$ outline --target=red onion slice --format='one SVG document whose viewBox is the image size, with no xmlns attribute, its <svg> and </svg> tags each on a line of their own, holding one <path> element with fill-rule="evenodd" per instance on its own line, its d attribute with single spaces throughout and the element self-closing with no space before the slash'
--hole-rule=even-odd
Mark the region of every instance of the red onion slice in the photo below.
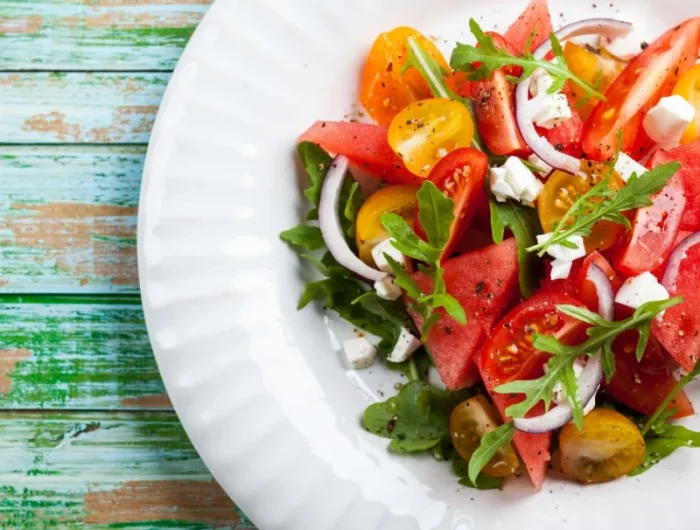
<svg viewBox="0 0 700 530">
<path fill-rule="evenodd" d="M 564 153 L 558 151 L 545 139 L 538 134 L 533 123 L 532 106 L 528 105 L 531 77 L 520 82 L 516 90 L 516 114 L 518 127 L 523 138 L 536 155 L 549 165 L 572 174 L 577 174 L 580 169 L 580 160 Z M 614 19 L 600 19 L 583 20 L 566 26 L 555 33 L 558 40 L 562 41 L 576 37 L 590 35 L 600 35 L 612 39 L 622 37 L 630 33 L 632 29 L 632 24 Z M 550 40 L 546 40 L 533 54 L 538 59 L 543 59 L 550 53 L 552 49 Z"/>
<path fill-rule="evenodd" d="M 572 406 L 568 402 L 557 406 L 542 415 L 530 418 L 523 418 L 514 420 L 515 429 L 529 433 L 536 434 L 552 431 L 565 425 L 573 419 Z M 579 390 L 583 402 L 587 405 L 594 399 L 603 378 L 603 373 L 601 353 L 599 352 L 590 358 L 578 379 Z M 598 297 L 600 315 L 607 320 L 612 320 L 614 316 L 614 293 L 609 280 L 603 271 L 592 263 L 587 272 L 587 279 L 595 285 Z"/>
<path fill-rule="evenodd" d="M 676 291 L 676 284 L 680 266 L 686 256 L 688 250 L 700 242 L 700 232 L 697 232 L 687 237 L 675 248 L 670 257 L 662 280 L 662 284 L 672 296 Z"/>
<path fill-rule="evenodd" d="M 338 156 L 332 163 L 323 185 L 319 207 L 319 224 L 323 238 L 329 250 L 338 263 L 359 276 L 373 282 L 381 281 L 387 274 L 368 266 L 355 255 L 346 242 L 338 212 L 339 208 L 339 201 L 343 183 L 350 163 L 345 156 Z"/>
</svg>

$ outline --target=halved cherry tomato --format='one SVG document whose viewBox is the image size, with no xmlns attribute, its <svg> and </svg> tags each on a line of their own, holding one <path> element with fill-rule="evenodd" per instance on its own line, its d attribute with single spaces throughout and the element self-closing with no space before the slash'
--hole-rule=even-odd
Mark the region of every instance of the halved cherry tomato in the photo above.
<svg viewBox="0 0 700 530">
<path fill-rule="evenodd" d="M 681 76 L 672 93 L 681 96 L 694 106 L 696 109 L 695 119 L 687 128 L 680 141 L 681 144 L 687 144 L 692 142 L 698 138 L 698 128 L 700 125 L 700 65 L 695 65 Z"/>
<path fill-rule="evenodd" d="M 464 148 L 452 152 L 439 162 L 431 172 L 429 180 L 433 182 L 440 191 L 455 202 L 454 210 L 455 220 L 451 228 L 449 240 L 442 255 L 448 257 L 452 255 L 470 226 L 476 212 L 488 200 L 484 184 L 489 169 L 488 158 L 483 152 L 470 148 Z M 416 217 L 416 232 L 425 239 L 425 234 Z"/>
<path fill-rule="evenodd" d="M 562 469 L 564 473 L 583 483 L 600 483 L 613 480 L 628 474 L 640 465 L 645 455 L 645 442 L 638 428 L 627 418 L 614 410 L 601 408 L 592 411 L 584 417 L 583 428 L 580 432 L 573 423 L 565 425 L 560 434 L 559 441 Z"/>
<path fill-rule="evenodd" d="M 384 187 L 371 195 L 364 203 L 358 213 L 356 221 L 356 241 L 360 259 L 372 267 L 376 266 L 371 251 L 376 245 L 385 240 L 388 236 L 381 223 L 381 216 L 385 213 L 395 213 L 406 219 L 409 224 L 413 224 L 416 216 L 417 202 L 416 194 L 419 188 L 415 186 L 405 185 Z"/>
<path fill-rule="evenodd" d="M 475 81 L 465 85 L 461 93 L 462 96 L 471 98 L 478 129 L 485 143 L 492 152 L 497 155 L 514 155 L 519 156 L 526 155 L 531 151 L 520 134 L 516 121 L 514 97 L 515 85 L 508 80 L 507 75 L 519 75 L 519 72 L 505 69 L 497 69 L 488 80 Z M 517 55 L 516 51 L 510 47 L 504 38 L 496 33 L 489 32 L 496 47 L 505 49 Z"/>
<path fill-rule="evenodd" d="M 407 106 L 414 102 L 432 97 L 431 89 L 417 70 L 413 69 L 403 72 L 408 56 L 406 41 L 411 36 L 416 38 L 422 49 L 448 71 L 448 64 L 433 42 L 411 27 L 398 27 L 390 31 L 379 35 L 372 46 L 363 70 L 360 93 L 360 101 L 370 116 L 381 125 L 389 125 L 394 117 Z"/>
<path fill-rule="evenodd" d="M 596 287 L 587 277 L 590 266 L 594 264 L 599 267 L 610 281 L 614 294 L 619 289 L 623 281 L 615 271 L 607 260 L 598 252 L 594 252 L 585 258 L 582 266 L 577 275 L 577 298 L 589 307 L 592 311 L 599 312 L 599 305 L 597 291 Z"/>
<path fill-rule="evenodd" d="M 606 93 L 606 101 L 598 103 L 584 128 L 583 141 L 584 152 L 588 158 L 596 160 L 608 160 L 614 155 L 617 144 L 618 131 L 622 131 L 622 150 L 633 158 L 640 159 L 655 144 L 644 131 L 642 125 L 644 116 L 662 97 L 670 95 L 680 75 L 695 64 L 700 36 L 700 18 L 693 18 L 670 30 L 655 41 L 633 60 L 619 76 Z"/>
<path fill-rule="evenodd" d="M 585 337 L 586 324 L 561 313 L 556 309 L 556 305 L 569 305 L 582 306 L 581 302 L 565 294 L 547 292 L 538 294 L 518 306 L 505 317 L 493 330 L 490 338 L 484 345 L 479 353 L 482 372 L 486 376 L 485 385 L 490 389 L 514 380 L 528 379 L 542 373 L 544 362 L 549 358 L 550 354 L 535 350 L 532 343 L 534 332 L 543 335 L 553 335 L 561 341 L 573 344 Z"/>
<path fill-rule="evenodd" d="M 413 103 L 400 112 L 391 123 L 388 132 L 388 142 L 392 149 L 403 161 L 408 170 L 421 177 L 427 177 L 435 165 L 448 154 L 458 149 L 470 146 L 474 136 L 474 123 L 468 110 L 462 103 L 448 99 L 436 98 Z"/>
<path fill-rule="evenodd" d="M 564 56 L 572 72 L 593 86 L 598 85 L 598 90 L 604 93 L 610 86 L 624 68 L 625 64 L 615 58 L 593 48 L 579 45 L 569 40 L 564 47 Z M 577 105 L 577 112 L 584 121 L 590 116 L 598 100 L 591 99 L 582 105 Z M 567 83 L 567 88 L 571 93 L 575 102 L 583 100 L 586 96 L 585 92 L 579 87 L 571 83 Z"/>
<path fill-rule="evenodd" d="M 616 360 L 616 370 L 611 382 L 605 385 L 608 391 L 614 399 L 643 414 L 652 415 L 678 382 L 672 375 L 668 367 L 666 357 L 658 341 L 651 337 L 641 362 L 637 361 L 635 352 L 639 337 L 637 332 L 632 331 L 619 336 L 612 345 Z M 678 418 L 686 417 L 694 414 L 694 409 L 684 392 L 680 392 L 669 405 L 667 410 L 678 408 L 678 413 L 673 417 Z"/>
<path fill-rule="evenodd" d="M 479 448 L 482 438 L 497 428 L 500 424 L 498 413 L 493 406 L 483 395 L 478 395 L 460 404 L 453 410 L 450 420 L 450 433 L 453 444 L 460 456 L 467 462 L 471 459 L 475 451 Z M 500 448 L 494 456 L 481 471 L 485 474 L 494 477 L 504 477 L 513 475 L 520 467 L 518 457 L 510 443 Z"/>
<path fill-rule="evenodd" d="M 555 171 L 548 179 L 538 199 L 538 212 L 541 224 L 545 233 L 552 231 L 556 223 L 566 214 L 576 201 L 604 178 L 611 171 L 603 164 L 587 161 L 583 161 L 581 167 L 586 176 L 569 174 L 562 171 Z M 587 252 L 601 251 L 611 247 L 617 242 L 624 232 L 624 226 L 608 221 L 600 221 L 594 225 L 590 235 L 584 239 Z M 611 172 L 609 189 L 618 190 L 624 186 L 624 182 L 616 172 Z"/>
<path fill-rule="evenodd" d="M 334 154 L 346 156 L 353 164 L 391 184 L 420 184 L 423 180 L 408 171 L 402 161 L 392 150 L 387 140 L 387 128 L 379 125 L 343 122 L 318 121 L 300 137 L 300 141 L 307 141 L 318 144 L 324 149 Z"/>
</svg>

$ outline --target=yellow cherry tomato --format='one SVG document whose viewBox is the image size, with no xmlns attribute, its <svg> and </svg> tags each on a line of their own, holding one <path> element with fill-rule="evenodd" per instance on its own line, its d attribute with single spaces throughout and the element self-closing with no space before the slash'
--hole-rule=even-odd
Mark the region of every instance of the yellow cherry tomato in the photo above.
<svg viewBox="0 0 700 530">
<path fill-rule="evenodd" d="M 457 406 L 451 414 L 450 425 L 450 434 L 455 448 L 462 458 L 468 462 L 480 444 L 481 440 L 485 435 L 499 427 L 499 414 L 483 395 L 478 395 Z M 483 469 L 482 472 L 493 477 L 504 477 L 512 475 L 519 469 L 519 460 L 512 446 L 509 445 L 500 449 Z"/>
<path fill-rule="evenodd" d="M 417 207 L 417 201 L 416 194 L 419 188 L 416 186 L 402 185 L 382 188 L 370 196 L 364 203 L 358 213 L 356 221 L 356 240 L 360 259 L 372 267 L 376 266 L 371 251 L 375 246 L 390 236 L 383 228 L 380 220 L 383 213 L 396 213 L 408 221 L 409 225 L 413 225 Z"/>
<path fill-rule="evenodd" d="M 545 233 L 553 231 L 555 225 L 568 211 L 579 198 L 602 180 L 609 170 L 607 166 L 598 162 L 582 161 L 582 171 L 585 175 L 573 175 L 560 171 L 555 171 L 548 179 L 538 199 L 538 212 L 541 224 Z M 586 252 L 602 251 L 611 247 L 617 242 L 624 232 L 624 226 L 608 221 L 600 221 L 594 225 L 590 235 L 584 239 Z M 625 185 L 618 173 L 612 172 L 610 182 L 610 189 L 619 190 Z"/>
<path fill-rule="evenodd" d="M 564 49 L 564 56 L 572 72 L 582 79 L 593 85 L 599 84 L 599 91 L 604 93 L 624 68 L 626 64 L 603 51 L 598 51 L 592 48 L 579 45 L 568 40 Z M 577 109 L 584 122 L 590 115 L 598 100 L 591 99 Z M 585 98 L 584 90 L 570 82 L 569 86 L 577 101 Z"/>
<path fill-rule="evenodd" d="M 470 146 L 474 136 L 474 123 L 466 107 L 461 103 L 447 99 L 428 99 L 411 104 L 398 114 L 392 121 L 388 131 L 388 140 L 391 147 L 404 162 L 409 171 L 419 176 L 427 177 L 434 166 L 439 160 L 456 149 Z"/>
<path fill-rule="evenodd" d="M 629 474 L 642 463 L 645 453 L 645 443 L 640 431 L 632 421 L 615 411 L 601 408 L 593 411 L 584 417 L 583 428 L 580 432 L 574 424 L 568 424 L 562 429 L 559 438 L 562 471 L 567 475 L 583 483 L 598 483 L 607 482 Z"/>
<path fill-rule="evenodd" d="M 682 74 L 677 83 L 673 91 L 673 95 L 679 95 L 685 99 L 696 108 L 696 112 L 694 120 L 688 127 L 684 133 L 680 142 L 685 145 L 692 142 L 698 138 L 700 127 L 700 65 L 695 65 L 689 70 Z"/>
</svg>

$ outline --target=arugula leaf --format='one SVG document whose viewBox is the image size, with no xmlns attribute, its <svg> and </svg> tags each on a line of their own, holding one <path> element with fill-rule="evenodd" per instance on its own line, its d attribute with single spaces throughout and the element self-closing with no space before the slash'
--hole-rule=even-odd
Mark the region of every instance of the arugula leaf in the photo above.
<svg viewBox="0 0 700 530">
<path fill-rule="evenodd" d="M 560 221 L 554 231 L 552 237 L 545 242 L 527 248 L 531 252 L 537 252 L 541 258 L 552 245 L 572 246 L 568 238 L 575 236 L 588 236 L 596 223 L 605 220 L 624 225 L 629 228 L 630 224 L 628 219 L 621 213 L 623 212 L 652 205 L 653 202 L 650 197 L 662 190 L 681 166 L 677 161 L 654 168 L 640 176 L 633 174 L 624 187 L 619 190 L 613 190 L 609 188 L 610 174 L 606 175 L 600 182 L 576 201 Z"/>
<path fill-rule="evenodd" d="M 358 304 L 362 305 L 366 310 L 380 317 L 384 320 L 394 322 L 400 326 L 409 327 L 410 318 L 406 312 L 404 304 L 399 300 L 393 301 L 382 299 L 376 291 L 372 290 L 365 293 L 353 301 L 353 305 Z"/>
<path fill-rule="evenodd" d="M 500 449 L 511 442 L 515 433 L 515 428 L 513 422 L 508 422 L 487 434 L 482 438 L 479 446 L 470 459 L 468 467 L 468 478 L 471 483 L 477 485 L 477 479 L 482 470 Z"/>
<path fill-rule="evenodd" d="M 435 248 L 440 249 L 444 248 L 447 244 L 449 240 L 451 229 L 455 219 L 454 210 L 454 201 L 447 197 L 430 181 L 429 185 L 422 185 L 417 194 L 418 205 L 420 205 L 418 215 L 420 223 L 426 234 L 429 244 Z"/>
<path fill-rule="evenodd" d="M 355 237 L 355 223 L 357 214 L 365 199 L 359 184 L 353 179 L 351 174 L 348 174 L 343 184 L 340 197 L 340 204 L 344 206 L 340 219 L 342 228 L 346 236 L 346 240 L 353 251 L 357 251 Z"/>
<path fill-rule="evenodd" d="M 561 45 L 554 34 L 550 35 L 550 39 L 555 60 L 551 61 L 536 58 L 529 51 L 520 56 L 513 55 L 506 49 L 498 48 L 490 35 L 486 35 L 475 19 L 470 19 L 469 26 L 472 33 L 477 40 L 478 46 L 462 44 L 458 43 L 451 56 L 450 64 L 454 70 L 468 72 L 470 80 L 482 80 L 487 79 L 497 70 L 503 67 L 514 66 L 522 67 L 522 73 L 520 77 L 510 77 L 511 82 L 520 82 L 530 77 L 540 67 L 554 78 L 554 91 L 562 88 L 566 81 L 571 81 L 591 97 L 604 101 L 605 97 L 599 90 L 571 71 L 564 56 Z M 474 64 L 480 65 L 475 68 Z"/>
<path fill-rule="evenodd" d="M 313 251 L 324 247 L 325 243 L 322 236 L 320 228 L 314 226 L 302 225 L 284 231 L 280 234 L 280 238 L 284 241 L 292 245 L 305 248 L 308 251 Z"/>
<path fill-rule="evenodd" d="M 503 243 L 506 228 L 510 230 L 515 238 L 518 248 L 519 278 L 522 297 L 529 298 L 535 289 L 535 276 L 532 271 L 534 258 L 528 252 L 528 248 L 536 243 L 536 236 L 542 232 L 536 210 L 513 201 L 498 203 L 489 190 L 492 233 L 493 240 L 498 244 Z"/>
<path fill-rule="evenodd" d="M 584 405 L 579 390 L 578 380 L 574 370 L 573 363 L 567 363 L 565 366 L 563 381 L 563 386 L 567 394 L 567 398 L 572 408 L 574 422 L 579 431 L 583 429 L 584 411 Z"/>
<path fill-rule="evenodd" d="M 444 308 L 447 313 L 458 322 L 464 326 L 467 322 L 467 317 L 465 311 L 459 302 L 451 295 L 447 293 L 439 293 L 422 297 L 418 301 L 419 304 L 423 304 L 432 303 L 433 308 Z"/>
<path fill-rule="evenodd" d="M 693 370 L 681 378 L 657 409 L 648 420 L 641 429 L 642 435 L 646 435 L 650 430 L 655 427 L 658 429 L 658 421 L 666 411 L 670 403 L 681 390 L 688 384 L 700 375 L 700 362 L 698 362 Z"/>
<path fill-rule="evenodd" d="M 471 482 L 468 477 L 468 463 L 458 456 L 455 456 L 452 462 L 452 471 L 456 476 L 460 478 L 459 484 L 466 487 L 481 490 L 501 489 L 503 482 L 503 478 L 492 477 L 481 472 L 474 483 Z"/>
<path fill-rule="evenodd" d="M 391 268 L 394 276 L 394 284 L 405 290 L 409 297 L 415 300 L 419 298 L 422 294 L 420 289 L 411 275 L 393 258 L 389 255 L 385 253 L 384 256 Z"/>
<path fill-rule="evenodd" d="M 404 254 L 412 258 L 429 263 L 438 261 L 440 254 L 440 250 L 433 247 L 421 239 L 413 230 L 404 218 L 397 214 L 393 213 L 384 213 L 381 217 L 381 222 L 384 228 L 394 240 L 391 244 Z"/>
<path fill-rule="evenodd" d="M 306 196 L 313 206 L 317 208 L 320 201 L 321 191 L 323 183 L 331 164 L 332 160 L 331 156 L 319 146 L 310 142 L 301 142 L 297 147 L 297 151 L 308 176 L 309 186 L 304 192 Z"/>
</svg>

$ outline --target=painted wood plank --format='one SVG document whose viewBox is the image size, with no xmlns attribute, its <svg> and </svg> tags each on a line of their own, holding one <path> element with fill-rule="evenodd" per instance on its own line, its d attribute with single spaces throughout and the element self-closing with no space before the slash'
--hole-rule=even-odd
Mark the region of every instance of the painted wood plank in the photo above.
<svg viewBox="0 0 700 530">
<path fill-rule="evenodd" d="M 136 219 L 141 177 L 146 147 L 84 146 L 0 146 L 0 270 L 0 292 L 136 292 L 138 288 L 136 256 Z"/>
<path fill-rule="evenodd" d="M 166 73 L 55 73 L 0 73 L 0 139 L 0 143 L 27 144 L 67 143 L 114 144 L 130 144 L 147 143 L 157 110 L 170 76 Z"/>
<path fill-rule="evenodd" d="M 25 295 L 1 295 L 0 300 L 0 409 L 172 409 L 153 358 L 138 296 L 68 297 Z"/>
<path fill-rule="evenodd" d="M 0 70 L 172 70 L 190 36 L 213 0 L 3 0 L 0 5 Z"/>
<path fill-rule="evenodd" d="M 253 527 L 216 484 L 196 453 L 173 413 L 69 413 L 0 413 L 0 524 L 2 528 L 40 530 L 49 528 L 74 529 L 127 529 L 152 530 L 157 528 L 201 530 L 210 529 L 249 529 Z"/>
</svg>

